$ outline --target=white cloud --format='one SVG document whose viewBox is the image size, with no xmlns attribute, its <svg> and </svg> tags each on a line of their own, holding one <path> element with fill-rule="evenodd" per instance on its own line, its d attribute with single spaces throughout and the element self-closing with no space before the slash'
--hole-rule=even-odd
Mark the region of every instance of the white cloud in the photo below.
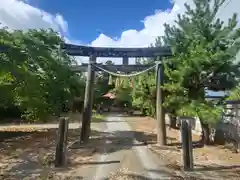
<svg viewBox="0 0 240 180">
<path fill-rule="evenodd" d="M 173 19 L 171 12 L 167 11 L 163 11 L 157 10 L 154 15 L 148 16 L 141 22 L 144 24 L 144 28 L 142 30 L 138 31 L 134 29 L 132 29 L 122 32 L 120 38 L 116 39 L 115 40 L 104 34 L 100 34 L 98 38 L 91 43 L 92 46 L 103 46 L 124 47 L 144 47 L 148 46 L 153 42 L 154 42 L 155 38 L 160 35 L 163 35 L 164 31 L 163 23 L 164 25 L 164 23 L 172 21 Z"/>
<path fill-rule="evenodd" d="M 124 47 L 144 47 L 148 46 L 152 43 L 154 43 L 155 38 L 158 36 L 164 35 L 164 30 L 163 23 L 172 23 L 176 17 L 177 13 L 182 13 L 185 11 L 184 4 L 186 2 L 191 5 L 194 0 L 170 0 L 174 4 L 171 11 L 169 10 L 164 11 L 158 10 L 153 14 L 146 17 L 141 21 L 145 27 L 140 30 L 132 29 L 122 32 L 119 38 L 112 39 L 111 37 L 105 34 L 100 34 L 90 45 L 95 46 L 99 46 Z M 32 6 L 28 5 L 26 0 L 0 0 L 0 22 L 9 27 L 15 29 L 42 28 L 52 28 L 63 33 L 64 35 L 68 34 L 68 24 L 60 14 L 53 15 Z M 228 0 L 225 4 L 220 11 L 218 15 L 221 19 L 226 20 L 235 12 L 240 13 L 240 8 L 236 8 L 240 6 L 240 0 Z M 66 38 L 69 42 L 79 44 L 83 44 L 78 40 L 71 40 Z M 83 57 L 84 58 L 79 57 L 76 59 L 80 59 L 84 62 L 87 62 L 87 58 Z M 102 61 L 108 60 L 110 58 L 100 59 Z M 115 62 L 119 63 L 119 60 L 115 60 Z"/>
<path fill-rule="evenodd" d="M 121 37 L 116 40 L 112 39 L 108 36 L 104 34 L 100 34 L 98 38 L 91 43 L 91 45 L 96 46 L 103 46 L 126 47 L 145 47 L 150 45 L 150 44 L 154 42 L 155 38 L 159 36 L 164 35 L 164 26 L 163 28 L 164 23 L 173 23 L 174 19 L 176 19 L 176 15 L 185 11 L 184 3 L 193 4 L 193 0 L 171 0 L 174 4 L 172 11 L 167 10 L 167 11 L 156 10 L 155 14 L 148 16 L 142 21 L 144 25 L 143 29 L 139 31 L 132 29 L 122 32 Z M 240 14 L 240 8 L 236 8 L 240 6 L 240 1 L 238 0 L 229 0 L 223 5 L 218 14 L 218 17 L 225 21 L 229 19 L 234 12 L 238 12 Z"/>
<path fill-rule="evenodd" d="M 0 0 L 0 23 L 5 26 L 7 26 L 12 29 L 19 29 L 40 28 L 52 28 L 57 31 L 66 33 L 68 31 L 68 27 L 67 23 L 64 19 L 60 14 L 53 15 L 46 12 L 40 9 L 34 7 L 26 3 L 28 1 L 24 0 Z"/>
<path fill-rule="evenodd" d="M 154 43 L 156 37 L 164 35 L 164 23 L 172 24 L 176 18 L 177 14 L 181 14 L 185 12 L 184 2 L 192 6 L 194 0 L 173 0 L 171 1 L 174 5 L 171 11 L 168 10 L 164 11 L 158 10 L 152 15 L 148 16 L 142 21 L 144 25 L 143 29 L 139 31 L 132 29 L 122 32 L 121 36 L 117 39 L 113 39 L 108 36 L 104 34 L 100 34 L 98 38 L 91 43 L 92 46 L 102 46 L 125 47 L 146 47 L 153 43 Z M 236 7 L 240 6 L 240 0 L 229 0 L 223 5 L 218 14 L 218 17 L 225 21 L 226 21 L 231 17 L 234 12 L 236 12 L 240 15 L 240 9 Z M 238 16 L 239 20 L 240 22 L 240 16 Z M 119 63 L 119 61 L 116 62 Z"/>
</svg>

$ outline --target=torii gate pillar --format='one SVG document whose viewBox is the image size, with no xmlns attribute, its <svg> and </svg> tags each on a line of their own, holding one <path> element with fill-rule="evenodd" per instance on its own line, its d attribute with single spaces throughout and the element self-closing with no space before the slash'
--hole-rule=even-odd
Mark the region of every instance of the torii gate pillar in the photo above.
<svg viewBox="0 0 240 180">
<path fill-rule="evenodd" d="M 88 69 L 87 74 L 87 78 L 85 90 L 84 106 L 82 116 L 82 126 L 81 131 L 80 142 L 85 143 L 89 140 L 90 133 L 91 131 L 90 127 L 91 127 L 92 110 L 93 104 L 94 87 L 95 75 L 95 70 L 92 64 L 95 64 L 96 62 L 96 56 L 90 56 L 89 59 Z"/>
<path fill-rule="evenodd" d="M 157 62 L 156 65 L 156 110 L 157 128 L 157 141 L 158 145 L 166 145 L 166 131 L 165 118 L 165 114 L 163 104 L 164 98 L 163 91 L 161 87 L 164 83 L 164 66 L 162 62 Z"/>
</svg>

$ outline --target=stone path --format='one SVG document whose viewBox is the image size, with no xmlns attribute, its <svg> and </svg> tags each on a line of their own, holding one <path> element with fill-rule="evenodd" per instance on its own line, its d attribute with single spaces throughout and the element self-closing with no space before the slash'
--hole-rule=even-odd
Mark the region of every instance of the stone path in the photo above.
<svg viewBox="0 0 240 180">
<path fill-rule="evenodd" d="M 108 178 L 111 174 L 116 172 L 122 169 L 129 169 L 127 170 L 134 173 L 129 176 L 136 177 L 142 177 L 138 179 L 150 179 L 154 180 L 161 179 L 170 179 L 170 176 L 166 173 L 167 171 L 158 161 L 156 157 L 151 153 L 147 147 L 140 143 L 135 140 L 134 136 L 134 132 L 132 132 L 130 126 L 125 122 L 123 117 L 115 115 L 116 116 L 110 116 L 106 118 L 106 128 L 104 132 L 109 133 L 108 137 L 105 142 L 104 154 L 101 155 L 98 159 L 99 162 L 104 163 L 96 167 L 96 172 L 92 178 L 92 179 L 97 180 L 102 180 Z"/>
</svg>

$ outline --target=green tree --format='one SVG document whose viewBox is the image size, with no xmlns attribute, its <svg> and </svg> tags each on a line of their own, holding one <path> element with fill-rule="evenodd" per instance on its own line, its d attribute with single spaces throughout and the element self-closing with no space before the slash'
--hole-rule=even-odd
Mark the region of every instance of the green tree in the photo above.
<svg viewBox="0 0 240 180">
<path fill-rule="evenodd" d="M 234 88 L 230 91 L 228 98 L 227 96 L 228 101 L 229 100 L 240 100 L 240 87 L 238 86 Z"/>
<path fill-rule="evenodd" d="M 115 94 L 116 95 L 115 102 L 118 105 L 122 107 L 125 107 L 125 105 L 129 108 L 133 107 L 132 106 L 132 78 L 128 77 L 117 77 L 115 81 L 115 87 L 111 92 Z"/>
<path fill-rule="evenodd" d="M 60 44 L 63 42 L 59 36 L 52 30 L 37 30 L 33 29 L 26 31 L 14 30 L 16 31 L 10 31 L 6 28 L 0 29 L 0 44 L 1 48 L 0 55 L 0 93 L 1 91 L 0 99 L 4 99 L 1 103 L 1 107 L 6 108 L 13 105 L 19 108 L 23 112 L 23 116 L 25 119 L 32 120 L 44 119 L 49 115 L 58 115 L 61 111 L 64 103 L 73 98 L 76 94 L 81 93 L 80 91 L 76 92 L 76 89 L 82 89 L 83 85 L 78 75 L 71 71 L 70 67 L 74 62 L 65 52 L 60 49 Z"/>
<path fill-rule="evenodd" d="M 152 70 L 137 76 L 134 79 L 134 85 L 132 89 L 132 99 L 133 99 L 132 103 L 133 107 L 134 107 L 140 110 L 143 115 L 147 115 L 150 116 L 155 117 L 156 111 L 156 75 L 154 70 Z M 154 65 L 157 59 L 155 58 L 148 58 L 146 59 L 137 59 L 136 64 L 150 65 Z M 161 37 L 159 37 L 152 46 L 157 47 L 163 46 L 162 42 Z"/>
<path fill-rule="evenodd" d="M 238 82 L 239 70 L 239 65 L 235 60 L 236 55 L 239 50 L 239 45 L 240 29 L 237 28 L 237 14 L 234 14 L 226 24 L 216 17 L 220 7 L 221 7 L 226 0 L 216 0 L 212 1 L 208 0 L 194 0 L 195 7 L 191 7 L 185 3 L 186 13 L 182 15 L 178 15 L 178 19 L 176 21 L 176 25 L 171 26 L 166 24 L 165 29 L 164 43 L 170 45 L 173 50 L 174 56 L 166 61 L 165 66 L 165 73 L 168 80 L 164 87 L 168 94 L 165 99 L 165 106 L 174 108 L 177 115 L 199 117 L 203 128 L 202 138 L 202 142 L 209 143 L 209 126 L 215 123 L 220 117 L 221 109 L 217 108 L 213 103 L 209 102 L 205 99 L 205 90 L 228 90 L 236 86 Z M 172 66 L 168 67 L 170 63 Z"/>
<path fill-rule="evenodd" d="M 103 95 L 107 93 L 114 88 L 114 79 L 107 73 L 102 71 L 98 71 L 96 75 L 95 86 L 96 91 L 94 93 L 94 106 L 96 109 L 98 105 L 102 103 L 107 104 L 111 102 L 109 101 L 104 98 L 103 99 Z M 106 61 L 105 65 L 111 65 L 115 64 L 113 62 L 109 60 L 110 61 Z"/>
<path fill-rule="evenodd" d="M 156 108 L 156 86 L 155 73 L 153 72 L 148 72 L 145 74 L 140 75 L 136 77 L 135 78 L 134 85 L 132 94 L 133 102 L 133 106 L 140 110 L 144 115 L 155 116 Z"/>
</svg>

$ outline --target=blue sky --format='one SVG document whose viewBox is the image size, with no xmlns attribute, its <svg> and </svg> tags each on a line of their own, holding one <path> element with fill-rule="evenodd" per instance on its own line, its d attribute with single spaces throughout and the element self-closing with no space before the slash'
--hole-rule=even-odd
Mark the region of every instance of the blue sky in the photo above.
<svg viewBox="0 0 240 180">
<path fill-rule="evenodd" d="M 31 28 L 52 28 L 64 35 L 65 40 L 70 43 L 95 46 L 116 47 L 146 47 L 155 41 L 156 37 L 164 35 L 164 23 L 173 24 L 177 14 L 181 14 L 185 12 L 184 3 L 192 4 L 194 0 L 117 0 L 112 1 L 108 0 L 0 0 L 0 26 L 7 26 L 11 29 L 20 29 L 25 30 Z M 240 4 L 240 0 L 230 0 L 224 7 L 219 16 L 223 20 L 227 20 L 233 12 L 240 12 L 239 8 Z"/>
<path fill-rule="evenodd" d="M 45 11 L 52 14 L 60 13 L 68 23 L 68 27 L 69 31 L 68 35 L 75 39 L 81 39 L 81 41 L 85 43 L 89 43 L 95 39 L 101 33 L 106 34 L 111 37 L 119 37 L 123 31 L 130 29 L 134 29 L 138 30 L 142 29 L 144 25 L 141 21 L 147 16 L 154 14 L 157 8 L 164 11 L 171 8 L 174 5 L 170 3 L 169 0 L 123 0 L 119 1 L 107 0 L 72 0 L 68 1 L 64 0 L 30 0 L 29 3 L 34 6 L 44 10 Z"/>
</svg>

